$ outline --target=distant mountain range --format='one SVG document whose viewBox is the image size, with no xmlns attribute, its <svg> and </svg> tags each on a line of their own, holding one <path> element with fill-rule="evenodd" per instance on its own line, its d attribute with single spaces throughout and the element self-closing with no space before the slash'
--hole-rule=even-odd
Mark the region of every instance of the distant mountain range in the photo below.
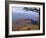
<svg viewBox="0 0 46 38">
<path fill-rule="evenodd" d="M 18 25 L 24 25 L 30 23 L 31 25 L 32 21 L 31 19 L 19 19 L 14 22 Z"/>
<path fill-rule="evenodd" d="M 22 18 L 24 19 L 20 18 L 22 19 L 17 19 L 17 20 L 12 22 L 16 25 L 20 25 L 31 24 L 29 25 L 33 24 L 37 24 L 39 23 L 33 20 L 29 19 L 24 18 L 26 19 Z"/>
<path fill-rule="evenodd" d="M 29 19 L 31 19 L 35 21 L 39 21 L 39 15 L 38 17 L 39 13 L 33 13 L 35 14 L 31 13 L 30 14 L 28 13 L 21 13 L 23 14 L 19 13 L 12 13 L 12 20 L 15 21 L 18 19 L 26 19 L 24 18 Z"/>
</svg>

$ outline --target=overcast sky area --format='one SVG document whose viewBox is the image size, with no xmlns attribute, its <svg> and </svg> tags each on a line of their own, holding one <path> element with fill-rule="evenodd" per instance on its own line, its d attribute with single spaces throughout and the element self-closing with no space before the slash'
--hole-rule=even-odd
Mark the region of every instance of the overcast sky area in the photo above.
<svg viewBox="0 0 46 38">
<path fill-rule="evenodd" d="M 39 13 L 33 11 L 27 11 L 22 9 L 24 9 L 24 7 L 14 7 L 12 8 L 12 12 L 14 14 L 18 13 L 17 15 L 13 15 L 16 18 L 18 17 L 19 18 L 19 16 L 21 17 L 23 17 L 23 15 L 19 15 L 19 14 L 26 14 L 26 15 L 24 15 L 25 17 L 28 17 L 28 16 L 32 17 L 32 19 L 34 19 L 35 20 L 39 18 Z M 28 14 L 28 16 L 26 16 Z M 19 16 L 17 16 L 18 14 Z"/>
<path fill-rule="evenodd" d="M 22 9 L 25 7 L 13 7 L 12 9 L 12 13 L 22 13 L 20 14 L 25 13 L 26 13 L 38 16 L 40 15 L 38 13 L 33 11 L 27 11 Z"/>
<path fill-rule="evenodd" d="M 23 10 L 23 7 L 14 7 L 12 9 L 14 14 L 15 13 L 25 13 L 26 10 Z"/>
</svg>

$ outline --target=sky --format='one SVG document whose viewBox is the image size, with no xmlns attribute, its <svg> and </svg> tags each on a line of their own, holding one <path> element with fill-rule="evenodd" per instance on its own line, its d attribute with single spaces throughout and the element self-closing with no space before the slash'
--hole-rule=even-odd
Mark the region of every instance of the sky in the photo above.
<svg viewBox="0 0 46 38">
<path fill-rule="evenodd" d="M 26 17 L 36 20 L 39 18 L 39 13 L 32 11 L 27 11 L 22 9 L 25 7 L 13 7 L 12 10 L 13 15 L 14 19 L 20 18 L 21 17 L 25 17 L 26 19 Z M 16 16 L 16 14 L 17 14 L 17 15 Z M 24 16 L 24 14 L 25 14 L 25 15 Z M 28 16 L 27 17 L 27 15 L 28 15 Z"/>
<path fill-rule="evenodd" d="M 23 7 L 13 7 L 12 9 L 12 13 L 22 13 L 20 14 L 24 13 L 33 14 L 31 15 L 39 16 L 37 12 L 29 11 L 23 10 Z"/>
</svg>

